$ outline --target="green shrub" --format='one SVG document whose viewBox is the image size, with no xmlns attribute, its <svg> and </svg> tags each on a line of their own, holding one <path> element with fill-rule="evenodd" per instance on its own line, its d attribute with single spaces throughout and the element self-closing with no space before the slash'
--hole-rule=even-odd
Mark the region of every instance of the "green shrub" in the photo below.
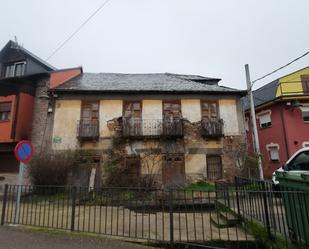
<svg viewBox="0 0 309 249">
<path fill-rule="evenodd" d="M 55 151 L 48 153 L 41 153 L 34 156 L 30 163 L 29 168 L 29 174 L 31 181 L 33 185 L 54 185 L 59 186 L 67 184 L 69 174 L 73 169 L 77 160 L 78 156 L 76 152 L 70 151 Z"/>
</svg>

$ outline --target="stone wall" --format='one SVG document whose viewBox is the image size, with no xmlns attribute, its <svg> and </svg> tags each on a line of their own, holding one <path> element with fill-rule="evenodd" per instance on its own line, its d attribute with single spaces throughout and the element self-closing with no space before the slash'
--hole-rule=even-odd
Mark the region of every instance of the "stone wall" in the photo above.
<svg viewBox="0 0 309 249">
<path fill-rule="evenodd" d="M 51 144 L 51 137 L 53 121 L 53 113 L 48 113 L 49 104 L 51 100 L 47 98 L 47 93 L 49 81 L 49 78 L 46 78 L 38 81 L 36 90 L 35 95 L 33 115 L 32 130 L 31 136 L 31 140 L 34 146 L 35 154 L 40 152 L 44 146 Z"/>
</svg>

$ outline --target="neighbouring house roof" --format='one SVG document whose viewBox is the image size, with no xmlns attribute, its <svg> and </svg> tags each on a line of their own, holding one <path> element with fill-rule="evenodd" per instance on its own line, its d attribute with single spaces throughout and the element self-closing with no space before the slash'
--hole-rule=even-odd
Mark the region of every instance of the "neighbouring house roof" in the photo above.
<svg viewBox="0 0 309 249">
<path fill-rule="evenodd" d="M 63 92 L 167 92 L 171 93 L 188 92 L 199 92 L 197 93 L 211 92 L 229 94 L 235 94 L 243 96 L 247 93 L 245 91 L 217 85 L 212 83 L 219 79 L 200 76 L 181 75 L 165 73 L 135 74 L 107 73 L 82 73 L 82 74 L 72 79 L 53 89 L 54 91 Z M 196 78 L 202 79 L 204 82 L 195 82 Z M 209 80 L 209 84 L 207 84 L 207 80 Z"/>
<path fill-rule="evenodd" d="M 10 40 L 3 48 L 0 52 L 0 56 L 4 53 L 9 49 L 18 49 L 30 57 L 34 60 L 36 61 L 44 67 L 49 71 L 52 71 L 57 70 L 56 68 L 48 63 L 31 52 L 26 49 L 15 42 L 11 40 Z"/>
<path fill-rule="evenodd" d="M 262 105 L 276 99 L 276 97 L 277 87 L 279 83 L 279 79 L 277 79 L 265 85 L 258 89 L 253 91 L 254 101 L 255 107 Z M 242 100 L 244 110 L 248 110 L 250 107 L 250 102 L 249 95 L 248 95 L 242 98 Z"/>
</svg>

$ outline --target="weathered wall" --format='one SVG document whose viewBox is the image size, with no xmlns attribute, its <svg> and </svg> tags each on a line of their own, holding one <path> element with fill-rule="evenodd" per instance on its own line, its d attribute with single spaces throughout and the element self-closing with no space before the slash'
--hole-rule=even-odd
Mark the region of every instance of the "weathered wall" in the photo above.
<svg viewBox="0 0 309 249">
<path fill-rule="evenodd" d="M 202 177 L 207 177 L 207 171 L 206 158 L 206 154 L 187 154 L 185 157 L 185 171 L 188 178 L 192 178 L 192 180 L 199 179 L 204 178 Z"/>
<path fill-rule="evenodd" d="M 182 114 L 183 118 L 184 118 L 191 122 L 197 122 L 201 121 L 201 106 L 200 99 L 182 99 L 181 102 L 181 106 Z"/>
<path fill-rule="evenodd" d="M 35 95 L 33 111 L 32 130 L 31 136 L 31 140 L 33 144 L 35 153 L 39 153 L 45 144 L 51 144 L 51 139 L 52 127 L 53 123 L 52 116 L 54 114 L 48 114 L 48 106 L 49 100 L 45 98 L 39 96 L 46 96 L 48 88 L 47 87 L 49 83 L 49 78 L 44 79 L 40 80 L 37 84 Z"/>
<path fill-rule="evenodd" d="M 224 123 L 224 134 L 225 136 L 238 135 L 240 134 L 238 120 L 238 116 L 236 104 L 236 100 L 232 99 L 228 100 L 229 99 L 225 99 L 223 100 L 219 100 L 219 106 L 220 118 L 222 118 Z"/>
<path fill-rule="evenodd" d="M 225 99 L 219 101 L 219 115 L 224 121 L 224 134 L 228 137 L 215 139 L 206 139 L 202 137 L 200 132 L 201 108 L 199 99 L 181 99 L 182 113 L 185 120 L 184 138 L 176 141 L 172 142 L 172 146 L 161 146 L 162 152 L 166 149 L 170 149 L 175 153 L 184 153 L 185 157 L 185 169 L 188 182 L 207 177 L 207 165 L 206 163 L 207 155 L 221 155 L 223 164 L 223 173 L 226 178 L 232 179 L 235 172 L 235 156 L 238 152 L 238 144 L 241 143 L 241 137 L 243 128 L 243 124 L 239 124 L 242 119 L 241 109 L 236 99 Z M 101 153 L 103 160 L 111 147 L 117 129 L 119 130 L 118 118 L 122 116 L 122 111 L 123 101 L 118 99 L 100 101 L 100 139 L 96 142 L 91 141 L 79 143 L 76 137 L 76 132 L 77 122 L 80 118 L 81 100 L 57 100 L 55 104 L 53 135 L 53 149 L 68 149 L 81 148 L 85 150 L 95 150 Z M 141 173 L 146 175 L 149 170 L 149 162 L 153 163 L 152 158 L 149 154 L 151 150 L 160 148 L 153 141 L 143 140 L 128 140 L 124 139 L 125 147 L 125 153 L 129 155 L 141 155 Z M 142 100 L 142 116 L 143 120 L 162 120 L 162 100 L 149 100 Z M 159 176 L 162 172 L 162 162 L 157 162 L 152 170 Z"/>
<path fill-rule="evenodd" d="M 78 147 L 77 132 L 77 125 L 80 118 L 81 102 L 80 100 L 57 100 L 55 108 L 54 124 L 53 135 L 53 149 L 74 149 Z"/>
<path fill-rule="evenodd" d="M 108 122 L 114 119 L 114 118 L 118 118 L 122 116 L 122 104 L 123 106 L 122 100 L 101 100 L 100 103 L 100 115 L 99 113 L 100 119 L 100 136 L 104 138 L 113 135 L 113 131 L 112 130 L 108 128 Z"/>
</svg>

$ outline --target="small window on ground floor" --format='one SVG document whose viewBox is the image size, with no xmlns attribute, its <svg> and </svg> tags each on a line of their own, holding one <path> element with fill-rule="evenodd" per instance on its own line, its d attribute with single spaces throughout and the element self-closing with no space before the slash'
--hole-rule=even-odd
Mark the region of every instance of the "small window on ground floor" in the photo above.
<svg viewBox="0 0 309 249">
<path fill-rule="evenodd" d="M 213 155 L 208 155 L 206 156 L 207 166 L 207 179 L 211 180 L 215 180 L 222 179 L 223 175 L 222 168 L 222 163 L 221 156 Z"/>
<path fill-rule="evenodd" d="M 267 149 L 269 153 L 269 157 L 271 161 L 276 162 L 280 161 L 279 160 L 279 145 L 275 144 L 270 144 L 266 146 Z"/>
</svg>

